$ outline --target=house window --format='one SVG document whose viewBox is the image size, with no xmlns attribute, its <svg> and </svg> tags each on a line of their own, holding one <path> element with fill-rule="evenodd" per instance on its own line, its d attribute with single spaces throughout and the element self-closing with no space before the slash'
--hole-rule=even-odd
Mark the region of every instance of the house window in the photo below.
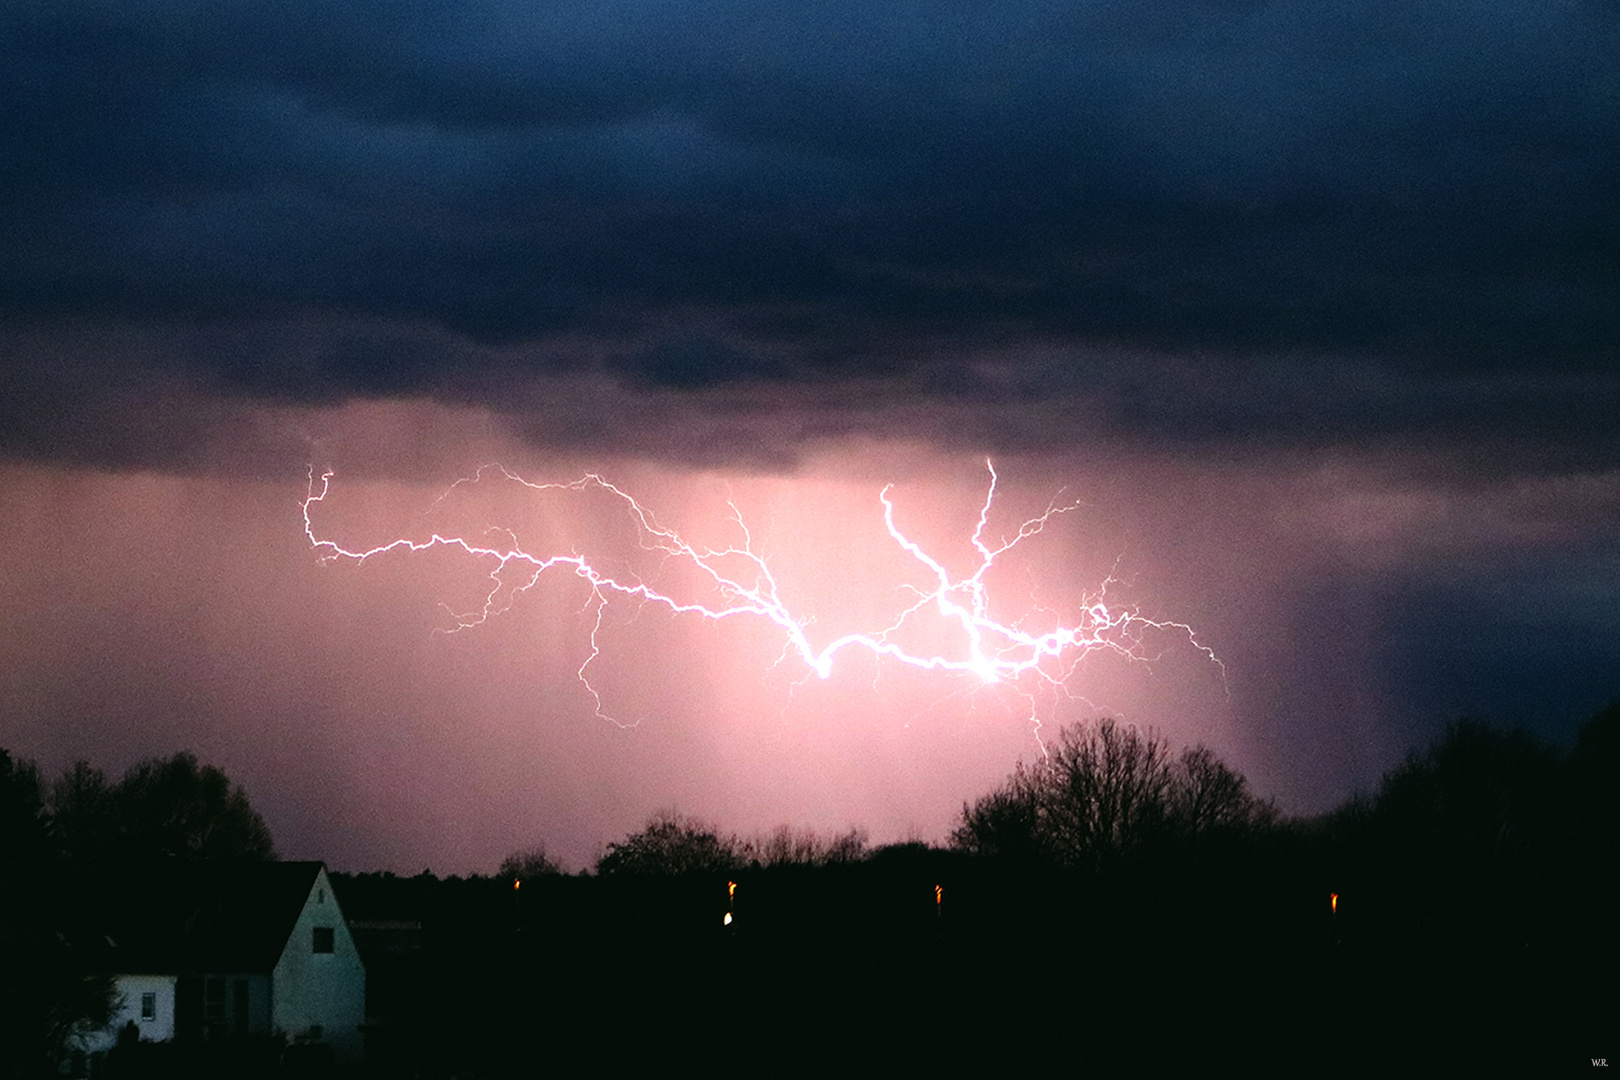
<svg viewBox="0 0 1620 1080">
<path fill-rule="evenodd" d="M 140 1011 L 140 1017 L 142 1021 L 152 1021 L 156 1019 L 156 994 L 151 992 L 141 994 Z"/>
<path fill-rule="evenodd" d="M 334 930 L 330 927 L 314 927 L 312 940 L 314 953 L 334 953 Z"/>
</svg>

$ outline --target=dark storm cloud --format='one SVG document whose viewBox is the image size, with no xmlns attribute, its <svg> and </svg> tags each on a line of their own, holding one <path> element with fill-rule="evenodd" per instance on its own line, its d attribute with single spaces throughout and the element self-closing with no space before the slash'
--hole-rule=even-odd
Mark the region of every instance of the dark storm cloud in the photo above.
<svg viewBox="0 0 1620 1080">
<path fill-rule="evenodd" d="M 835 373 L 887 354 L 894 335 L 1046 335 L 1143 347 L 1390 354 L 1453 365 L 1591 364 L 1610 359 L 1620 314 L 1620 19 L 1607 3 L 1289 5 L 1188 0 L 1166 4 L 826 4 L 648 3 L 103 3 L 9 4 L 0 19 L 0 297 L 12 316 L 240 317 L 318 312 L 436 324 L 487 342 L 525 340 L 561 331 L 662 333 L 668 310 L 702 309 L 735 334 L 734 357 L 762 330 L 803 364 L 727 363 L 668 381 L 643 362 L 649 344 L 624 350 L 629 374 L 678 387 Z M 339 393 L 430 393 L 457 380 L 455 357 L 438 378 L 409 363 L 319 373 Z M 221 357 L 222 378 L 255 389 L 258 375 Z"/>
<path fill-rule="evenodd" d="M 1574 725 L 1616 698 L 1620 653 L 1614 629 L 1620 622 L 1620 592 L 1613 585 L 1620 577 L 1611 549 L 1561 557 L 1556 566 L 1530 565 L 1481 574 L 1477 580 L 1407 583 L 1410 591 L 1381 598 L 1389 611 L 1389 635 L 1375 660 L 1407 715 L 1438 720 L 1469 714 L 1506 725 L 1523 724 L 1571 741 Z"/>
<path fill-rule="evenodd" d="M 320 453 L 321 432 L 343 427 L 345 402 L 400 399 L 469 409 L 471 430 L 502 430 L 538 447 L 593 456 L 627 454 L 707 466 L 786 469 L 814 445 L 856 436 L 907 440 L 979 454 L 1116 448 L 1204 458 L 1292 453 L 1301 465 L 1338 451 L 1403 461 L 1402 470 L 1440 470 L 1451 484 L 1469 475 L 1486 484 L 1507 475 L 1602 472 L 1620 461 L 1620 376 L 1551 365 L 1466 370 L 1353 358 L 1174 355 L 1048 341 L 1001 347 L 927 338 L 894 340 L 855 372 L 762 338 L 733 341 L 710 319 L 620 339 L 562 335 L 527 343 L 481 343 L 431 324 L 323 317 L 148 324 L 0 330 L 0 365 L 9 381 L 0 401 L 0 455 L 106 467 L 287 477 Z M 466 464 L 429 463 L 408 443 L 370 441 L 363 470 L 424 478 Z"/>
</svg>

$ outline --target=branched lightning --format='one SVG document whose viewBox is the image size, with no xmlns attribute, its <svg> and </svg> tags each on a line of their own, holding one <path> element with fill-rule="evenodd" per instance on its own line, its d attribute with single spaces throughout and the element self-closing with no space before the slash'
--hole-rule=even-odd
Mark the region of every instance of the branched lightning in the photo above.
<svg viewBox="0 0 1620 1080">
<path fill-rule="evenodd" d="M 1012 623 L 993 616 L 987 576 L 1002 556 L 1043 531 L 1055 517 L 1077 510 L 1079 503 L 1049 503 L 1045 511 L 995 541 L 987 537 L 999 480 L 993 463 L 987 460 L 988 486 L 970 542 L 979 559 L 971 574 L 958 578 L 898 526 L 892 484 L 878 492 L 884 523 L 891 540 L 923 568 L 927 585 L 901 584 L 911 599 L 888 625 L 874 631 L 845 633 L 817 647 L 806 630 L 812 620 L 795 616 L 780 597 L 778 581 L 733 499 L 727 502 L 737 541 L 719 549 L 694 544 L 663 524 L 633 496 L 594 472 L 567 483 L 534 483 L 494 464 L 452 484 L 434 506 L 456 489 L 496 476 L 536 492 L 601 493 L 618 501 L 635 529 L 641 549 L 696 571 L 711 595 L 671 595 L 635 575 L 608 573 L 578 551 L 542 554 L 526 549 L 513 530 L 493 526 L 478 538 L 433 532 L 428 539 L 399 538 L 369 549 L 353 549 L 317 534 L 312 515 L 330 494 L 334 472 L 310 469 L 308 490 L 302 505 L 305 535 L 322 562 L 363 562 L 391 554 L 445 548 L 489 564 L 491 585 L 480 608 L 452 615 L 453 631 L 474 628 L 500 613 L 550 571 L 572 571 L 588 588 L 583 610 L 591 612 L 588 652 L 577 673 L 599 716 L 615 723 L 588 671 L 601 653 L 600 635 L 607 606 L 616 601 L 660 606 L 675 615 L 717 620 L 752 618 L 772 622 L 784 638 L 779 664 L 796 657 L 810 674 L 828 679 L 839 656 L 852 651 L 916 668 L 963 675 L 978 685 L 1007 685 L 1029 701 L 1038 738 L 1039 720 L 1026 681 L 1068 693 L 1067 682 L 1083 658 L 1100 650 L 1134 660 L 1152 660 L 1143 636 L 1150 631 L 1171 631 L 1218 666 L 1220 662 L 1185 623 L 1151 620 L 1133 607 L 1111 607 L 1106 598 L 1113 574 L 1084 603 L 1077 619 L 1068 624 L 1033 603 Z M 951 628 L 958 642 L 953 652 L 927 653 L 901 642 L 902 632 L 930 607 Z"/>
</svg>

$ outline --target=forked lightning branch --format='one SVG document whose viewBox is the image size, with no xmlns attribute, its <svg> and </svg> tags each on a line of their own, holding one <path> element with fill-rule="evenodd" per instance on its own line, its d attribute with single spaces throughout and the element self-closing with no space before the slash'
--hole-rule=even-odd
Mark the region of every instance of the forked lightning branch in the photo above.
<svg viewBox="0 0 1620 1080">
<path fill-rule="evenodd" d="M 494 464 L 450 486 L 440 500 L 460 488 L 499 484 L 520 486 L 526 494 L 584 498 L 593 494 L 609 498 L 633 531 L 638 549 L 685 569 L 680 589 L 623 569 L 623 558 L 613 553 L 532 550 L 514 530 L 498 526 L 475 535 L 435 531 L 424 537 L 403 536 L 369 548 L 351 547 L 316 530 L 320 507 L 333 495 L 334 471 L 311 471 L 303 509 L 305 535 L 324 563 L 401 558 L 440 548 L 485 568 L 490 584 L 481 606 L 454 616 L 453 631 L 474 628 L 501 613 L 548 574 L 569 574 L 579 580 L 590 616 L 587 649 L 577 675 L 602 718 L 618 723 L 607 711 L 602 690 L 591 681 L 592 665 L 601 655 L 604 615 L 611 605 L 654 605 L 680 617 L 709 620 L 761 620 L 782 636 L 783 659 L 803 665 L 804 677 L 830 678 L 842 658 L 857 654 L 982 685 L 1006 686 L 1033 704 L 1032 690 L 1041 686 L 1065 693 L 1080 661 L 1099 651 L 1145 662 L 1158 653 L 1146 643 L 1168 634 L 1220 664 L 1187 624 L 1151 619 L 1130 606 L 1110 605 L 1106 598 L 1110 578 L 1066 621 L 1030 601 L 1011 618 L 1002 599 L 992 596 L 991 573 L 1017 546 L 1033 542 L 1057 518 L 1079 506 L 1051 502 L 1043 513 L 992 535 L 998 480 L 993 463 L 986 460 L 986 493 L 968 539 L 972 561 L 967 574 L 957 574 L 899 527 L 893 484 L 877 491 L 873 505 L 893 545 L 914 565 L 914 576 L 893 584 L 901 600 L 887 623 L 815 642 L 808 628 L 811 620 L 784 603 L 777 576 L 733 499 L 726 502 L 729 537 L 718 548 L 695 543 L 660 522 L 651 507 L 594 472 L 565 483 L 536 483 Z M 931 634 L 911 633 L 923 619 L 931 622 Z"/>
</svg>

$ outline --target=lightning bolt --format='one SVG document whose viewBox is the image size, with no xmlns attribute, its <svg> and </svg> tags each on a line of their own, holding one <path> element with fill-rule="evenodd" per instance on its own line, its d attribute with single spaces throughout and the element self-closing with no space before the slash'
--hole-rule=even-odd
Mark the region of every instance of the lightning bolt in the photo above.
<svg viewBox="0 0 1620 1080">
<path fill-rule="evenodd" d="M 433 504 L 434 509 L 456 489 L 498 478 L 538 493 L 599 494 L 616 501 L 635 532 L 640 549 L 695 573 L 702 588 L 689 595 L 663 591 L 636 574 L 611 572 L 578 551 L 539 553 L 527 549 L 511 529 L 491 526 L 480 538 L 434 532 L 426 539 L 399 538 L 368 549 L 351 548 L 317 534 L 313 517 L 332 492 L 333 470 L 311 470 L 302 509 L 305 535 L 322 563 L 363 562 L 394 554 L 445 548 L 489 565 L 490 586 L 480 608 L 452 615 L 452 632 L 470 629 L 501 613 L 549 572 L 570 572 L 585 583 L 591 620 L 588 653 L 576 673 L 602 719 L 615 723 L 589 673 L 599 655 L 604 613 L 616 601 L 661 607 L 676 615 L 712 620 L 757 619 L 773 623 L 784 639 L 780 662 L 797 657 L 809 677 L 829 678 L 839 657 L 852 651 L 911 667 L 960 675 L 981 686 L 1006 685 L 1028 700 L 1038 741 L 1040 721 L 1028 683 L 1068 693 L 1067 683 L 1084 657 L 1102 650 L 1137 662 L 1156 659 L 1145 643 L 1149 631 L 1170 631 L 1224 670 L 1218 658 L 1185 623 L 1153 620 L 1132 607 L 1111 607 L 1106 598 L 1113 574 L 1083 604 L 1076 620 L 1063 624 L 1053 613 L 1034 606 L 1012 624 L 994 617 L 987 577 L 999 559 L 1081 504 L 1050 502 L 1045 510 L 994 541 L 988 535 L 1000 476 L 987 459 L 988 486 L 970 541 L 978 560 L 970 575 L 959 578 L 897 525 L 892 484 L 877 493 L 888 537 L 920 566 L 926 585 L 901 584 L 911 600 L 886 627 L 844 634 L 816 647 L 807 631 L 808 619 L 797 617 L 781 599 L 778 582 L 733 499 L 726 500 L 737 541 L 717 549 L 689 542 L 626 491 L 593 472 L 566 483 L 534 483 L 499 465 L 487 465 L 451 485 Z M 958 642 L 952 652 L 927 653 L 901 642 L 902 632 L 932 609 Z M 1025 629 L 1039 618 L 1045 628 Z"/>
</svg>

